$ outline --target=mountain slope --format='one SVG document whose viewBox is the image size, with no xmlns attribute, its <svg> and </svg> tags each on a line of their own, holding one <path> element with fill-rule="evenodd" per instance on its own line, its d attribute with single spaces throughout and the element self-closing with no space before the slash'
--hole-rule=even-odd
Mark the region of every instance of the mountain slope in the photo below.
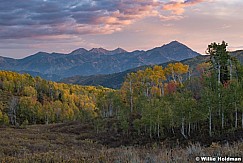
<svg viewBox="0 0 243 163">
<path fill-rule="evenodd" d="M 172 41 L 172 42 L 166 45 L 161 46 L 163 47 L 158 47 L 151 50 L 149 50 L 145 53 L 143 54 L 143 58 L 146 58 L 147 60 L 147 64 L 157 64 L 164 63 L 170 61 L 180 61 L 186 59 L 195 57 L 199 55 L 201 55 L 194 51 L 193 51 L 186 46 L 176 41 Z M 164 62 L 161 62 L 162 61 Z"/>
<path fill-rule="evenodd" d="M 81 76 L 75 76 L 67 78 L 62 79 L 60 82 L 72 84 L 87 85 L 91 85 L 96 86 L 100 85 L 106 87 L 115 89 L 119 89 L 124 81 L 127 75 L 128 74 L 132 72 L 136 72 L 139 70 L 143 70 L 147 68 L 148 67 L 153 67 L 150 65 L 145 65 L 147 66 L 142 66 L 131 69 L 122 72 L 111 74 L 105 75 L 101 75 Z M 201 55 L 193 58 L 187 59 L 180 61 L 181 63 L 191 66 L 189 67 L 194 69 L 198 64 L 199 64 L 206 61 L 208 58 L 209 60 L 209 56 L 205 56 Z M 165 67 L 170 63 L 173 63 L 177 61 L 171 61 L 161 64 L 159 64 L 160 66 Z"/>
<path fill-rule="evenodd" d="M 96 86 L 100 85 L 106 87 L 115 89 L 119 89 L 124 81 L 128 73 L 135 72 L 139 70 L 143 70 L 148 67 L 152 67 L 150 66 L 142 66 L 140 67 L 139 67 L 131 69 L 118 73 L 111 74 L 107 75 L 102 75 L 82 76 L 76 76 L 68 78 L 63 79 L 59 82 L 69 83 L 71 84 L 88 85 L 92 85 Z M 206 61 L 209 60 L 209 56 L 203 55 L 192 58 L 179 61 L 182 63 L 190 66 L 190 68 L 195 70 L 196 66 L 201 63 Z M 236 57 L 243 65 L 243 50 L 237 50 L 239 51 L 230 52 L 231 56 Z M 158 65 L 165 67 L 170 63 L 176 61 L 171 61 L 169 62 Z M 194 75 L 196 74 L 191 74 Z"/>
<path fill-rule="evenodd" d="M 242 64 L 243 62 L 243 50 L 236 50 L 238 51 L 231 52 L 232 56 L 237 58 Z"/>
<path fill-rule="evenodd" d="M 192 50 L 186 46 L 176 41 L 170 43 L 147 51 L 138 51 L 128 52 L 123 49 L 119 48 L 111 51 L 101 48 L 94 48 L 88 51 L 87 49 L 80 48 L 68 54 L 50 53 L 40 52 L 28 57 L 21 59 L 13 59 L 1 57 L 0 60 L 0 70 L 10 70 L 20 72 L 31 72 L 34 74 L 40 73 L 42 77 L 49 76 L 59 76 L 62 78 L 69 77 L 77 75 L 87 76 L 91 75 L 104 74 L 109 74 L 121 72 L 137 67 L 145 65 L 149 65 L 165 63 L 173 60 L 177 61 L 198 56 L 200 54 Z M 56 80 L 56 78 L 51 78 L 51 80 Z"/>
</svg>

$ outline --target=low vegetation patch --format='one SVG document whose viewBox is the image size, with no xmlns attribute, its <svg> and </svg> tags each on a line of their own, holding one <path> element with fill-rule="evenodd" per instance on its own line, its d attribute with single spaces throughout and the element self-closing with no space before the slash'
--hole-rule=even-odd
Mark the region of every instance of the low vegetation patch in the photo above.
<svg viewBox="0 0 243 163">
<path fill-rule="evenodd" d="M 173 147 L 169 147 L 167 143 L 172 143 L 170 142 L 155 142 L 144 145 L 136 145 L 128 146 L 125 144 L 115 147 L 111 147 L 114 143 L 110 138 L 106 145 L 100 143 L 102 143 L 99 136 L 95 134 L 95 130 L 87 130 L 88 124 L 84 125 L 82 123 L 75 122 L 71 123 L 67 123 L 47 125 L 38 125 L 28 126 L 24 129 L 10 128 L 0 128 L 1 132 L 0 139 L 0 162 L 93 162 L 91 163 L 106 162 L 110 163 L 117 162 L 174 162 L 195 162 L 196 156 L 232 156 L 243 157 L 243 141 L 220 144 L 219 142 L 213 142 L 208 146 L 198 143 L 189 143 L 185 146 L 176 145 Z M 63 131 L 67 127 L 79 129 L 76 133 L 71 130 Z"/>
</svg>

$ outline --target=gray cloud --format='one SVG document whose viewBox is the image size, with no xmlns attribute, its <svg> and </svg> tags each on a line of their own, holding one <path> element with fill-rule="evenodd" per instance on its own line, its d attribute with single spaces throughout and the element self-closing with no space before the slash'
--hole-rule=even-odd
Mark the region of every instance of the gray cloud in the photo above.
<svg viewBox="0 0 243 163">
<path fill-rule="evenodd" d="M 165 20 L 182 18 L 181 16 L 173 15 L 171 17 L 167 15 L 163 15 L 163 5 L 165 10 L 171 10 L 175 12 L 175 4 L 158 1 L 150 0 L 81 0 L 26 0 L 22 1 L 16 0 L 0 0 L 0 39 L 8 39 L 32 37 L 46 36 L 65 35 L 100 34 L 111 33 L 122 30 L 124 26 L 128 25 L 139 19 L 149 16 L 157 16 Z M 193 5 L 197 2 L 202 2 L 199 0 L 188 0 L 183 3 Z M 182 5 L 183 9 L 186 6 Z M 176 8 L 181 6 L 179 4 Z"/>
</svg>

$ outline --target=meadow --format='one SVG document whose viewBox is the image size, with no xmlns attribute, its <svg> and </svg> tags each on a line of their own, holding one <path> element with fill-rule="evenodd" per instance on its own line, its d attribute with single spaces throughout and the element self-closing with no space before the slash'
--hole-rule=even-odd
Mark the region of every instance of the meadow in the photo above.
<svg viewBox="0 0 243 163">
<path fill-rule="evenodd" d="M 212 144 L 207 146 L 197 143 L 189 143 L 185 146 L 178 146 L 170 147 L 164 142 L 156 142 L 146 145 L 137 145 L 129 146 L 123 145 L 115 147 L 110 146 L 111 143 L 104 144 L 101 140 L 97 139 L 97 134 L 89 128 L 90 126 L 82 124 L 78 122 L 73 122 L 69 123 L 65 123 L 46 125 L 38 125 L 24 126 L 16 128 L 4 127 L 0 127 L 0 162 L 27 162 L 68 162 L 107 163 L 114 163 L 132 162 L 136 163 L 179 162 L 195 162 L 195 158 L 198 156 L 221 156 L 223 157 L 228 156 L 243 157 L 243 143 L 242 141 L 230 143 L 227 142 L 223 144 L 216 142 L 212 142 Z"/>
</svg>

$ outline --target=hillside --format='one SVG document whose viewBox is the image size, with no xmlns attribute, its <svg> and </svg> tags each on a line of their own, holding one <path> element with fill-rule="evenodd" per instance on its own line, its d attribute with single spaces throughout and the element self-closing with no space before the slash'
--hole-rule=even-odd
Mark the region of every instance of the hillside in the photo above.
<svg viewBox="0 0 243 163">
<path fill-rule="evenodd" d="M 142 66 L 135 68 L 131 69 L 121 72 L 112 74 L 104 75 L 81 76 L 76 76 L 62 79 L 60 82 L 68 83 L 72 84 L 87 85 L 91 85 L 96 86 L 100 85 L 106 87 L 115 89 L 119 89 L 124 81 L 124 80 L 128 73 L 135 72 L 139 70 L 143 70 L 147 67 L 152 67 L 150 66 Z M 195 71 L 195 69 L 197 65 L 206 61 L 210 59 L 208 58 L 210 57 L 201 55 L 196 57 L 187 59 L 180 61 L 180 62 L 184 64 L 189 65 L 190 69 Z M 230 52 L 231 56 L 236 57 L 242 64 L 243 62 L 243 50 L 237 50 L 239 51 Z M 160 65 L 164 67 L 170 63 L 172 63 L 176 61 L 171 61 L 169 62 L 158 65 Z M 196 75 L 196 73 L 192 73 L 192 75 Z"/>
<path fill-rule="evenodd" d="M 51 81 L 47 81 L 39 77 L 33 77 L 28 74 L 21 74 L 13 72 L 5 71 L 0 71 L 0 124 L 10 125 L 35 124 L 45 124 L 52 123 L 75 120 L 83 120 L 88 117 L 96 116 L 97 103 L 96 105 L 98 95 L 107 91 L 112 91 L 109 89 L 101 87 L 85 86 L 72 85 L 57 83 Z"/>
<path fill-rule="evenodd" d="M 98 86 L 98 85 L 106 87 L 115 89 L 119 89 L 124 81 L 127 74 L 132 73 L 130 72 L 135 72 L 139 70 L 143 70 L 148 67 L 153 67 L 148 65 L 149 66 L 142 66 L 117 73 L 105 75 L 101 75 L 83 76 L 76 76 L 62 79 L 60 82 L 72 84 L 87 85 L 89 85 Z M 204 56 L 203 55 L 188 59 L 187 59 L 180 61 L 182 63 L 190 66 L 190 69 L 195 69 L 196 66 L 201 63 L 206 61 L 208 58 L 209 60 L 208 56 Z M 165 67 L 170 63 L 177 62 L 175 61 L 171 61 L 161 64 L 159 64 L 160 66 Z"/>
<path fill-rule="evenodd" d="M 243 50 L 236 50 L 238 51 L 231 52 L 231 55 L 235 57 L 242 63 L 243 63 Z"/>
<path fill-rule="evenodd" d="M 201 54 L 192 50 L 183 44 L 176 41 L 170 43 L 147 51 L 142 51 L 136 50 L 132 52 L 128 52 L 120 48 L 111 51 L 101 48 L 94 48 L 88 51 L 87 49 L 80 48 L 68 54 L 53 53 L 39 52 L 35 54 L 22 59 L 14 59 L 2 57 L 0 59 L 0 70 L 8 70 L 20 72 L 27 72 L 34 76 L 37 75 L 49 80 L 57 81 L 65 77 L 71 77 L 76 75 L 85 76 L 103 74 L 109 74 L 121 72 L 134 68 L 145 65 L 161 64 L 170 61 L 180 61 L 184 59 L 192 58 Z"/>
</svg>

